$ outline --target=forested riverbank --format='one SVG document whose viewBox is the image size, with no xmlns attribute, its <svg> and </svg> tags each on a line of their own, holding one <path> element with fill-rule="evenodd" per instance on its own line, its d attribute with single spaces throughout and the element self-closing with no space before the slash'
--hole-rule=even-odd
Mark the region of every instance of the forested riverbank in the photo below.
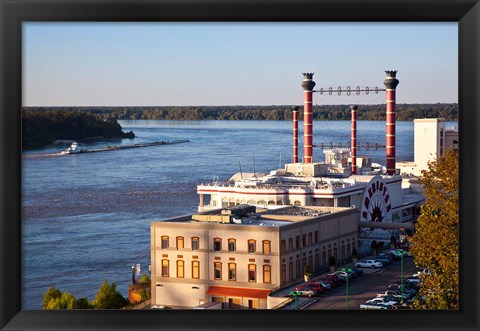
<svg viewBox="0 0 480 331">
<path fill-rule="evenodd" d="M 292 105 L 281 105 L 279 106 L 167 106 L 137 107 L 131 106 L 117 107 L 25 107 L 24 111 L 46 112 L 54 110 L 60 110 L 70 112 L 87 112 L 97 115 L 105 119 L 134 119 L 169 120 L 292 120 Z M 411 121 L 416 118 L 444 118 L 448 121 L 458 120 L 458 103 L 437 103 L 435 104 L 397 104 L 397 121 Z M 350 105 L 314 105 L 313 110 L 313 120 L 351 120 Z M 385 104 L 373 104 L 371 105 L 359 105 L 358 120 L 385 120 Z M 299 114 L 300 120 L 304 118 L 301 110 Z"/>
<path fill-rule="evenodd" d="M 74 110 L 45 108 L 41 110 L 24 109 L 22 113 L 22 146 L 26 148 L 41 147 L 51 144 L 56 140 L 89 140 L 119 138 L 135 138 L 133 131 L 123 133 L 122 128 L 115 117 L 111 116 L 104 116 L 99 114 L 95 114 L 86 110 Z"/>
</svg>

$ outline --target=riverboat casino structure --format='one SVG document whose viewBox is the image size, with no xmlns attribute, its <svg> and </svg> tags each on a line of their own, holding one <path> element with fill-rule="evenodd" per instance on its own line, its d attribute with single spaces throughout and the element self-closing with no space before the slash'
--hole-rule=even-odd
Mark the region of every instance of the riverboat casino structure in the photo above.
<svg viewBox="0 0 480 331">
<path fill-rule="evenodd" d="M 416 178 L 428 164 L 448 148 L 458 148 L 458 129 L 447 129 L 443 119 L 417 119 L 414 123 L 414 161 L 395 162 L 395 121 L 396 89 L 398 85 L 397 71 L 386 71 L 387 76 L 384 81 L 386 96 L 386 167 L 373 163 L 370 158 L 357 153 L 356 132 L 357 106 L 352 106 L 351 144 L 349 148 L 324 148 L 325 161 L 314 162 L 313 145 L 312 93 L 319 92 L 314 90 L 313 73 L 304 73 L 302 85 L 304 92 L 304 143 L 303 160 L 299 163 L 298 146 L 298 109 L 293 109 L 293 160 L 282 169 L 276 169 L 267 174 L 253 173 L 237 173 L 228 180 L 201 184 L 196 187 L 199 198 L 198 214 L 175 218 L 151 223 L 152 305 L 168 305 L 189 308 L 211 301 L 227 302 L 230 308 L 274 308 L 279 302 L 268 294 L 275 290 L 303 278 L 304 271 L 320 272 L 328 269 L 327 261 L 332 257 L 340 264 L 348 262 L 354 249 L 361 255 L 369 252 L 373 241 L 389 244 L 393 235 L 397 240 L 407 231 L 414 231 L 414 224 L 424 199 L 421 186 Z"/>
</svg>

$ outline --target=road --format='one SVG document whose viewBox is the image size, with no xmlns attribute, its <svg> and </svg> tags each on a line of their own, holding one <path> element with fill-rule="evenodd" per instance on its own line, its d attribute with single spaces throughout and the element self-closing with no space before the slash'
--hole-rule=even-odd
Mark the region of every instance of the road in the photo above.
<svg viewBox="0 0 480 331">
<path fill-rule="evenodd" d="M 391 265 L 373 270 L 364 268 L 364 275 L 355 278 L 349 281 L 348 289 L 349 293 L 348 299 L 349 303 L 349 309 L 359 309 L 360 304 L 362 304 L 366 301 L 375 297 L 377 293 L 384 292 L 389 284 L 393 284 L 401 280 L 401 265 L 400 261 L 394 261 Z M 305 309 L 346 309 L 346 286 L 341 284 L 338 287 L 322 293 L 309 304 Z M 408 257 L 404 259 L 404 278 L 413 274 L 419 268 L 415 268 L 412 257 Z"/>
</svg>

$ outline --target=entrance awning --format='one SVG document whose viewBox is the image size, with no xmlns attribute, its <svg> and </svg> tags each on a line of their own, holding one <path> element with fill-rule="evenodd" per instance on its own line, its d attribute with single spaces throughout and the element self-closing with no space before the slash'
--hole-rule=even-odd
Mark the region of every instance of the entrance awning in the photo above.
<svg viewBox="0 0 480 331">
<path fill-rule="evenodd" d="M 253 298 L 266 299 L 271 290 L 265 289 L 258 289 L 246 288 L 232 287 L 214 286 L 210 286 L 207 292 L 208 295 L 215 296 L 225 296 L 236 297 Z"/>
</svg>

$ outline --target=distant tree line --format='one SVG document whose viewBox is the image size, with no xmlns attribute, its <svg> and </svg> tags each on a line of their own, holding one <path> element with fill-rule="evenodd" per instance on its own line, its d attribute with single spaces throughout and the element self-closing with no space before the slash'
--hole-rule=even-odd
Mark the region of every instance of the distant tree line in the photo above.
<svg viewBox="0 0 480 331">
<path fill-rule="evenodd" d="M 24 108 L 24 110 L 46 112 L 56 110 L 60 110 L 68 112 L 86 112 L 98 115 L 105 119 L 134 119 L 171 120 L 292 120 L 292 105 L 281 105 L 279 106 L 180 106 L 134 107 L 129 106 L 121 107 L 56 107 L 52 108 L 32 107 Z M 444 118 L 449 121 L 458 120 L 458 103 L 438 103 L 434 104 L 397 104 L 397 120 L 404 121 L 411 121 L 415 118 Z M 313 120 L 351 120 L 350 105 L 318 105 L 313 107 Z M 357 120 L 385 120 L 385 104 L 373 104 L 371 105 L 359 105 Z M 299 118 L 303 120 L 303 111 L 300 107 Z"/>
<path fill-rule="evenodd" d="M 22 143 L 23 147 L 39 147 L 51 144 L 56 140 L 77 140 L 107 138 L 134 138 L 135 136 L 132 131 L 126 133 L 122 131 L 122 127 L 117 123 L 117 119 L 114 115 L 94 113 L 85 109 L 80 110 L 43 108 L 28 109 L 24 108 L 22 114 Z"/>
</svg>

